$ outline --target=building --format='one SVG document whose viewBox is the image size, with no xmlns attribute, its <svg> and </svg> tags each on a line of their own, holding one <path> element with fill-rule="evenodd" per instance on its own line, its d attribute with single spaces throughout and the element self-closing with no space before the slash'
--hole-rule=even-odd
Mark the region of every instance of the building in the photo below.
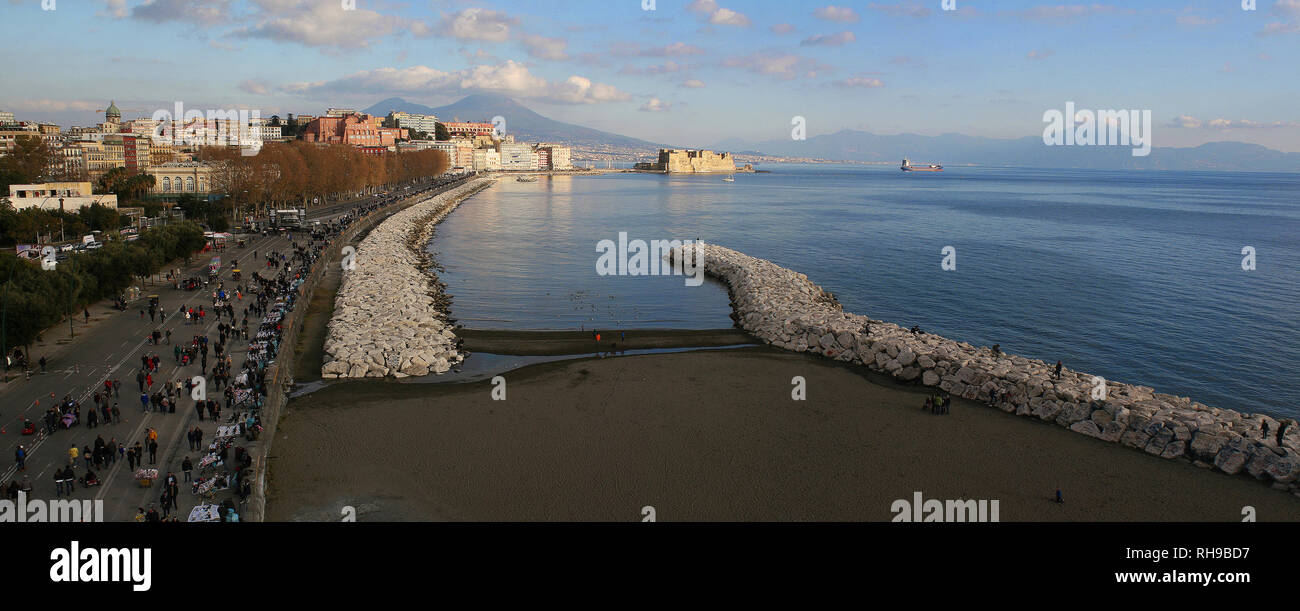
<svg viewBox="0 0 1300 611">
<path fill-rule="evenodd" d="M 328 108 L 325 116 L 339 118 L 350 115 L 361 114 L 356 109 L 344 108 Z"/>
<path fill-rule="evenodd" d="M 147 173 L 155 177 L 155 183 L 149 194 L 156 195 L 207 194 L 213 189 L 212 180 L 213 166 L 209 164 L 200 162 L 172 162 L 149 168 Z"/>
<path fill-rule="evenodd" d="M 105 112 L 105 123 L 121 124 L 121 110 L 116 106 L 114 101 L 110 101 L 110 105 Z"/>
<path fill-rule="evenodd" d="M 550 160 L 551 165 L 550 169 L 557 170 L 572 170 L 571 148 L 562 146 L 550 146 L 551 151 Z"/>
<path fill-rule="evenodd" d="M 528 143 L 503 143 L 500 147 L 501 166 L 502 170 L 539 170 L 538 152 Z"/>
<path fill-rule="evenodd" d="M 443 122 L 451 137 L 471 137 L 479 135 L 492 135 L 494 127 L 492 123 L 470 122 Z"/>
<path fill-rule="evenodd" d="M 0 111 L 0 125 L 6 125 L 15 123 L 16 121 L 15 115 L 11 112 L 4 111 Z"/>
<path fill-rule="evenodd" d="M 435 115 L 410 113 L 402 111 L 393 111 L 389 113 L 388 118 L 395 121 L 397 126 L 402 128 L 406 128 L 412 131 L 424 132 L 431 136 L 435 134 L 438 120 Z"/>
<path fill-rule="evenodd" d="M 705 149 L 695 150 L 661 149 L 657 161 L 652 163 L 637 163 L 634 168 L 638 170 L 672 173 L 732 173 L 736 171 L 734 159 L 728 152 L 716 153 Z"/>
<path fill-rule="evenodd" d="M 425 148 L 442 151 L 447 155 L 449 162 L 452 167 L 459 167 L 468 168 L 472 166 L 474 162 L 474 150 L 472 146 L 468 141 L 458 140 L 451 140 L 447 141 L 428 141 L 429 143 Z"/>
<path fill-rule="evenodd" d="M 92 182 L 52 182 L 37 184 L 20 184 L 10 185 L 9 194 L 10 203 L 16 211 L 31 208 L 37 208 L 47 210 L 58 210 L 73 211 L 96 204 L 117 209 L 117 196 L 113 194 L 94 195 L 92 191 Z"/>
<path fill-rule="evenodd" d="M 493 149 L 481 148 L 473 150 L 473 158 L 471 170 L 478 172 L 497 170 L 501 170 L 501 157 L 499 152 Z"/>
<path fill-rule="evenodd" d="M 303 127 L 307 125 L 313 121 L 316 117 L 312 115 L 295 115 L 292 121 L 292 124 L 297 127 Z"/>
<path fill-rule="evenodd" d="M 347 144 L 357 146 L 372 146 L 393 147 L 398 140 L 405 140 L 408 136 L 408 130 L 401 128 L 385 128 L 381 126 L 379 118 L 356 113 L 340 117 L 327 116 L 314 119 L 305 127 L 301 136 L 304 141 L 331 144 Z"/>
</svg>

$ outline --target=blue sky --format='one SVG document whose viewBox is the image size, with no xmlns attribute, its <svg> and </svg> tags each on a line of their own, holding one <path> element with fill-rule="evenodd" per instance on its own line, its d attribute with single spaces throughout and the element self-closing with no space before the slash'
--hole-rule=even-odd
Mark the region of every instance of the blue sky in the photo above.
<svg viewBox="0 0 1300 611">
<path fill-rule="evenodd" d="M 0 0 L 6 36 L 0 47 L 0 107 L 25 119 L 89 125 L 112 98 L 129 118 L 182 102 L 188 108 L 250 108 L 269 114 L 320 113 L 326 106 L 366 106 L 393 95 L 434 107 L 482 90 L 503 93 L 552 118 L 653 140 L 705 145 L 726 138 L 753 140 L 789 138 L 791 117 L 806 117 L 809 136 L 853 128 L 882 133 L 962 134 L 1010 138 L 1041 135 L 1044 111 L 1072 102 L 1081 109 L 1151 109 L 1157 146 L 1191 146 L 1220 139 L 1254 142 L 1286 151 L 1300 151 L 1300 0 L 1256 0 L 1255 10 L 1243 10 L 1241 0 L 1176 0 L 1117 3 L 1057 3 L 1029 0 L 954 0 L 957 11 L 943 11 L 943 0 L 848 2 L 700 0 L 641 0 L 495 2 L 355 0 L 356 10 L 345 10 L 346 0 L 56 0 L 52 11 L 42 10 L 42 0 Z"/>
</svg>

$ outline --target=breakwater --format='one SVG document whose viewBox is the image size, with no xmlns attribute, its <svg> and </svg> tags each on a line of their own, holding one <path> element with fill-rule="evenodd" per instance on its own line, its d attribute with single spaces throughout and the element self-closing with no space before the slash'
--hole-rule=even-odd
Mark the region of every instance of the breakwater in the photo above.
<svg viewBox="0 0 1300 611">
<path fill-rule="evenodd" d="M 433 272 L 424 250 L 436 224 L 466 198 L 494 183 L 495 177 L 475 180 L 395 213 L 372 230 L 360 244 L 351 265 L 345 268 L 324 345 L 322 378 L 403 377 L 445 372 L 463 359 L 451 326 L 446 319 L 444 288 Z"/>
<path fill-rule="evenodd" d="M 691 250 L 702 247 L 705 272 L 729 286 L 734 318 L 740 327 L 766 343 L 789 350 L 816 353 L 835 360 L 857 364 L 901 382 L 936 388 L 964 399 L 981 400 L 1004 411 L 1049 422 L 1104 441 L 1122 444 L 1167 459 L 1182 459 L 1229 474 L 1244 473 L 1300 496 L 1300 426 L 1292 419 L 1280 421 L 1264 414 L 1248 414 L 1207 406 L 1191 399 L 1157 392 L 1148 387 L 1111 381 L 1063 367 L 1058 377 L 1053 364 L 972 345 L 844 311 L 833 295 L 810 281 L 806 275 L 721 246 L 696 243 L 675 251 L 669 256 L 699 257 Z M 1097 388 L 1104 388 L 1104 400 L 1093 399 Z"/>
</svg>

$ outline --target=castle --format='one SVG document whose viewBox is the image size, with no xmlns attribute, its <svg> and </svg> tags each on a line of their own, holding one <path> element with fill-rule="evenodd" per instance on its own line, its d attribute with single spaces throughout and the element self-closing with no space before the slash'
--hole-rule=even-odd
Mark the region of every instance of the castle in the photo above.
<svg viewBox="0 0 1300 611">
<path fill-rule="evenodd" d="M 638 170 L 672 173 L 734 173 L 736 169 L 733 157 L 727 152 L 717 153 L 705 149 L 695 150 L 660 149 L 657 162 L 651 163 L 637 163 L 634 168 Z"/>
</svg>

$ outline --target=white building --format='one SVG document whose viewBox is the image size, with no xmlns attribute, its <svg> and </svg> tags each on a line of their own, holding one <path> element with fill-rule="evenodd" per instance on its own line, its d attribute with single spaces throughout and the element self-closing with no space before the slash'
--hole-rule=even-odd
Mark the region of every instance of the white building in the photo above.
<svg viewBox="0 0 1300 611">
<path fill-rule="evenodd" d="M 472 169 L 477 172 L 497 170 L 501 170 L 501 156 L 498 151 L 491 149 L 474 149 L 473 156 Z"/>
<path fill-rule="evenodd" d="M 344 117 L 353 114 L 360 114 L 356 109 L 344 108 L 328 108 L 326 112 L 326 117 Z"/>
<path fill-rule="evenodd" d="M 37 184 L 15 184 L 9 186 L 9 200 L 15 211 L 30 208 L 37 208 L 45 210 L 58 210 L 73 211 L 96 204 L 117 209 L 117 196 L 113 194 L 95 195 L 92 191 L 92 182 L 52 182 Z"/>
<path fill-rule="evenodd" d="M 539 170 L 539 157 L 537 151 L 528 143 L 502 143 L 500 147 L 501 166 L 502 170 Z"/>
<path fill-rule="evenodd" d="M 435 115 L 427 114 L 418 114 L 401 111 L 392 111 L 389 116 L 397 121 L 398 127 L 405 128 L 415 131 L 425 132 L 432 137 L 435 133 L 438 119 Z"/>
</svg>

